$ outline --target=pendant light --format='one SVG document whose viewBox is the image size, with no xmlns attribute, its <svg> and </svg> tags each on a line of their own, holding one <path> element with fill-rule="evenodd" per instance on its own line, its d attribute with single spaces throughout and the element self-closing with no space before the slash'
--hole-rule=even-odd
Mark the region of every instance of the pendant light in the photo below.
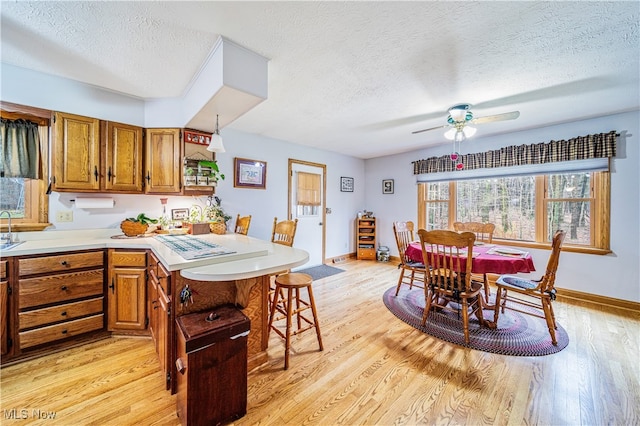
<svg viewBox="0 0 640 426">
<path fill-rule="evenodd" d="M 210 143 L 206 149 L 211 152 L 225 152 L 225 148 L 224 148 L 222 139 L 219 133 L 219 128 L 218 115 L 216 115 L 216 127 L 214 132 L 212 135 Z"/>
</svg>

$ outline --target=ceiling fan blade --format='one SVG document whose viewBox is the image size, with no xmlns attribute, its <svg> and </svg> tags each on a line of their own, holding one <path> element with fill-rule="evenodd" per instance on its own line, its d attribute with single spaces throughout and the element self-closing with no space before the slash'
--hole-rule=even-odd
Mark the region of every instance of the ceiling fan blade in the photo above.
<svg viewBox="0 0 640 426">
<path fill-rule="evenodd" d="M 519 111 L 513 111 L 511 112 L 481 117 L 476 118 L 469 121 L 470 124 L 481 124 L 515 119 L 519 117 L 520 113 Z"/>
<path fill-rule="evenodd" d="M 441 126 L 438 126 L 430 128 L 420 130 L 416 131 L 413 131 L 412 134 L 416 134 L 428 131 L 445 128 L 452 127 L 449 125 L 445 125 Z"/>
</svg>

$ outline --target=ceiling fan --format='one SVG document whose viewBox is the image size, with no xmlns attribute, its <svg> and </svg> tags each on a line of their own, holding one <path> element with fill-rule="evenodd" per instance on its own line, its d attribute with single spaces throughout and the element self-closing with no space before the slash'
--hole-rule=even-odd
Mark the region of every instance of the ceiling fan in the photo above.
<svg viewBox="0 0 640 426">
<path fill-rule="evenodd" d="M 449 114 L 447 118 L 447 124 L 430 128 L 415 131 L 411 134 L 415 134 L 438 129 L 449 128 L 444 135 L 446 138 L 453 141 L 454 147 L 453 151 L 450 155 L 451 160 L 456 162 L 456 168 L 459 170 L 465 168 L 461 161 L 461 157 L 459 153 L 460 143 L 475 134 L 476 128 L 469 125 L 472 124 L 481 124 L 516 119 L 520 115 L 519 111 L 514 111 L 506 113 L 474 118 L 471 109 L 471 104 L 457 104 L 449 108 Z M 456 151 L 456 143 L 458 148 Z"/>
</svg>

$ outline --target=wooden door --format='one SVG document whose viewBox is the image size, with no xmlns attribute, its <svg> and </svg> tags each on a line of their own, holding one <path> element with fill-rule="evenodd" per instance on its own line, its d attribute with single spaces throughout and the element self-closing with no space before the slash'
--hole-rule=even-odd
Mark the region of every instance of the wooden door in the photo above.
<svg viewBox="0 0 640 426">
<path fill-rule="evenodd" d="M 145 193 L 157 193 L 162 194 L 181 193 L 181 173 L 182 169 L 181 158 L 181 134 L 180 129 L 146 129 L 145 140 Z"/>
<path fill-rule="evenodd" d="M 7 279 L 7 261 L 3 259 L 0 263 L 0 355 L 6 355 L 9 351 L 9 290 L 8 292 L 9 285 Z"/>
<path fill-rule="evenodd" d="M 102 123 L 105 131 L 103 152 L 104 158 L 104 169 L 102 173 L 104 177 L 104 190 L 111 191 L 141 193 L 143 188 L 143 171 L 142 167 L 143 137 L 142 128 L 135 126 L 112 122 Z"/>
<path fill-rule="evenodd" d="M 157 335 L 157 347 L 161 370 L 165 374 L 166 380 L 166 389 L 170 388 L 171 384 L 169 376 L 169 369 L 172 365 L 169 359 L 170 352 L 169 348 L 170 340 L 170 329 L 169 325 L 171 308 L 171 299 L 166 295 L 161 286 L 158 286 L 158 311 L 156 335 Z"/>
<path fill-rule="evenodd" d="M 149 273 L 149 277 L 147 281 L 147 297 L 148 301 L 147 305 L 147 309 L 148 327 L 157 352 L 158 352 L 157 331 L 157 320 L 158 316 L 157 313 L 159 309 L 158 293 L 157 289 L 158 287 L 156 282 Z"/>
<path fill-rule="evenodd" d="M 100 123 L 98 119 L 57 112 L 54 115 L 54 132 L 52 146 L 52 162 L 53 168 L 52 189 L 58 191 L 72 191 L 87 192 L 100 190 Z"/>
<path fill-rule="evenodd" d="M 108 331 L 144 330 L 146 327 L 146 312 L 145 308 L 146 304 L 145 292 L 146 282 L 145 278 L 146 274 L 146 268 L 112 268 L 110 272 L 108 294 Z"/>
</svg>

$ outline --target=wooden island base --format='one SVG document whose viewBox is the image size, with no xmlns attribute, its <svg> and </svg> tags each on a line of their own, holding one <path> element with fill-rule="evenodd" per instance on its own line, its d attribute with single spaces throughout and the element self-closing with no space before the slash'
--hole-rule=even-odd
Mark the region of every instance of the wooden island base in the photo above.
<svg viewBox="0 0 640 426">
<path fill-rule="evenodd" d="M 175 303 L 175 316 L 172 320 L 173 329 L 170 335 L 174 337 L 171 346 L 172 359 L 176 359 L 175 322 L 175 318 L 191 313 L 213 309 L 218 306 L 231 303 L 239 307 L 242 311 L 251 321 L 250 333 L 248 337 L 248 371 L 255 369 L 268 361 L 267 351 L 268 339 L 267 335 L 268 317 L 268 293 L 270 274 L 252 278 L 230 281 L 198 281 L 184 278 L 178 272 L 174 276 L 176 284 L 173 288 L 173 299 Z M 180 293 L 187 284 L 191 291 L 193 300 L 184 304 L 180 304 Z"/>
</svg>

